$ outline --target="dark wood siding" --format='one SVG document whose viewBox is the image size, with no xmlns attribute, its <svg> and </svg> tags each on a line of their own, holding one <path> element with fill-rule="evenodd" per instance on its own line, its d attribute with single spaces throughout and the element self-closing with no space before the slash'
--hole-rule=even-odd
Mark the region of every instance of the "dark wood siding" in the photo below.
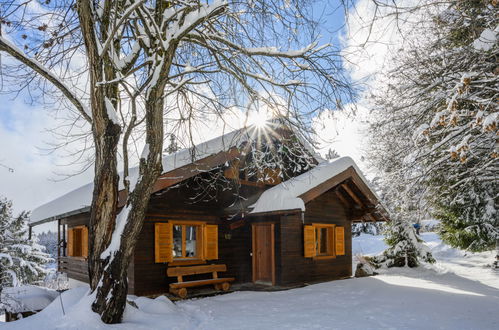
<svg viewBox="0 0 499 330">
<path fill-rule="evenodd" d="M 59 257 L 59 268 L 61 272 L 67 273 L 70 278 L 87 283 L 88 283 L 88 267 L 87 260 L 83 258 L 79 257 Z"/>
<path fill-rule="evenodd" d="M 186 210 L 177 210 L 167 215 L 156 214 L 147 216 L 145 220 L 135 249 L 134 258 L 134 287 L 136 295 L 149 295 L 168 292 L 168 287 L 169 283 L 175 282 L 177 278 L 171 278 L 167 277 L 167 273 L 168 263 L 155 263 L 155 236 L 154 222 L 166 222 L 170 220 L 203 221 L 207 223 L 213 224 L 217 223 L 218 218 Z"/>
<path fill-rule="evenodd" d="M 59 270 L 68 274 L 70 278 L 87 283 L 89 283 L 88 272 L 88 263 L 86 258 L 62 256 L 59 259 Z M 87 212 L 62 219 L 60 224 L 64 224 L 66 228 L 70 228 L 83 225 L 89 227 L 90 214 Z M 135 275 L 133 262 L 131 262 L 128 269 L 128 294 L 135 294 L 134 287 L 134 279 Z M 61 233 L 61 238 L 65 237 L 66 233 Z"/>
<path fill-rule="evenodd" d="M 244 282 L 251 281 L 251 230 L 248 224 L 234 230 L 230 230 L 228 224 L 223 223 L 217 218 L 210 216 L 192 213 L 172 213 L 167 216 L 161 216 L 148 217 L 144 223 L 135 251 L 134 262 L 135 282 L 135 294 L 140 295 L 149 295 L 168 292 L 169 284 L 177 281 L 176 278 L 166 276 L 169 263 L 155 263 L 154 256 L 154 223 L 159 221 L 178 220 L 204 221 L 208 224 L 219 224 L 218 240 L 219 259 L 207 261 L 208 264 L 227 264 L 227 272 L 219 274 L 219 276 L 228 277 L 235 277 L 237 282 Z M 189 280 L 196 279 L 196 276 L 189 276 Z"/>
<path fill-rule="evenodd" d="M 278 273 L 276 274 L 278 279 L 278 284 L 285 285 L 290 285 L 304 283 L 312 283 L 348 277 L 352 276 L 351 229 L 351 221 L 347 220 L 347 213 L 332 191 L 329 191 L 306 204 L 306 210 L 303 223 L 301 214 L 290 215 L 281 217 L 280 234 L 281 245 L 280 256 L 280 264 L 277 265 Z M 345 227 L 345 255 L 330 259 L 313 259 L 304 257 L 303 224 L 321 223 L 334 224 Z"/>
<path fill-rule="evenodd" d="M 138 295 L 150 295 L 168 292 L 169 284 L 177 280 L 166 276 L 166 272 L 169 265 L 165 263 L 154 263 L 154 223 L 172 220 L 201 221 L 219 226 L 219 259 L 206 262 L 210 264 L 227 264 L 227 271 L 219 276 L 235 277 L 238 283 L 252 282 L 252 251 L 251 222 L 271 222 L 275 224 L 275 277 L 277 285 L 291 285 L 337 279 L 351 276 L 352 255 L 351 250 L 351 222 L 347 218 L 347 212 L 332 190 L 307 203 L 304 218 L 305 224 L 318 223 L 329 223 L 345 227 L 345 255 L 330 259 L 319 260 L 303 257 L 303 223 L 301 214 L 252 217 L 245 219 L 239 227 L 231 229 L 229 225 L 235 222 L 226 220 L 221 210 L 222 205 L 215 203 L 203 203 L 203 205 L 189 205 L 180 201 L 178 197 L 170 199 L 171 195 L 180 195 L 173 190 L 166 194 L 153 196 L 135 250 L 133 260 L 130 264 L 128 276 L 129 282 L 129 292 Z M 86 261 L 81 258 L 67 258 L 61 258 L 61 270 L 66 271 L 70 277 L 82 281 L 88 281 Z M 71 226 L 88 224 L 88 215 L 64 220 Z M 181 194 L 185 200 L 185 194 Z"/>
</svg>

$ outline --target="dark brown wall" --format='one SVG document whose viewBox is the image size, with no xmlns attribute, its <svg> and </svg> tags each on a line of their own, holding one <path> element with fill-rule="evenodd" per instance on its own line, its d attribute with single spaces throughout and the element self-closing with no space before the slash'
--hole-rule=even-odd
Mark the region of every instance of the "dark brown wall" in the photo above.
<svg viewBox="0 0 499 330">
<path fill-rule="evenodd" d="M 303 226 L 301 214 L 278 216 L 259 217 L 248 219 L 238 228 L 230 229 L 231 222 L 219 217 L 220 209 L 205 206 L 202 208 L 181 206 L 175 209 L 165 196 L 155 196 L 151 201 L 148 214 L 139 237 L 128 275 L 129 283 L 129 292 L 138 295 L 146 295 L 164 293 L 168 291 L 168 285 L 177 280 L 166 276 L 168 264 L 154 263 L 154 223 L 158 221 L 181 220 L 200 221 L 219 225 L 219 259 L 206 262 L 227 265 L 228 271 L 218 276 L 235 277 L 238 283 L 252 282 L 252 251 L 251 222 L 275 222 L 275 242 L 276 284 L 281 285 L 300 284 L 306 282 L 310 283 L 347 277 L 351 276 L 351 222 L 347 220 L 346 211 L 331 191 L 317 198 L 306 205 L 305 224 L 315 223 L 330 223 L 345 227 L 345 256 L 339 256 L 334 259 L 318 260 L 303 257 Z M 86 261 L 76 258 L 66 258 L 63 269 L 72 278 L 87 282 L 87 270 Z M 71 227 L 88 223 L 88 215 L 75 217 L 67 220 Z M 187 279 L 196 279 L 194 276 Z"/>
<path fill-rule="evenodd" d="M 59 270 L 68 274 L 70 278 L 87 283 L 89 283 L 88 272 L 88 263 L 86 258 L 78 257 L 60 257 L 59 262 Z M 89 226 L 90 214 L 87 212 L 62 219 L 60 224 L 66 224 L 70 228 L 83 225 Z M 128 294 L 135 294 L 134 289 L 134 263 L 131 262 L 128 269 Z M 64 237 L 65 233 L 61 233 L 61 238 Z"/>
<path fill-rule="evenodd" d="M 334 224 L 345 227 L 345 255 L 330 259 L 313 259 L 304 257 L 303 224 L 300 214 L 290 215 L 281 217 L 280 236 L 281 245 L 280 256 L 280 264 L 277 264 L 278 271 L 276 275 L 278 284 L 285 285 L 299 284 L 304 282 L 311 283 L 348 277 L 352 276 L 351 229 L 351 223 L 347 218 L 346 211 L 336 198 L 333 192 L 327 192 L 306 205 L 305 219 L 305 224 L 320 223 Z"/>
<path fill-rule="evenodd" d="M 134 254 L 134 269 L 135 277 L 134 286 L 136 295 L 147 295 L 168 292 L 168 283 L 176 282 L 176 278 L 168 278 L 166 272 L 168 267 L 168 263 L 155 263 L 155 226 L 155 222 L 166 222 L 169 220 L 179 220 L 204 221 L 207 223 L 216 223 L 218 218 L 201 214 L 191 211 L 183 211 L 178 210 L 171 213 L 167 216 L 148 216 L 144 222 L 143 227 L 136 246 Z"/>
<path fill-rule="evenodd" d="M 67 273 L 70 278 L 80 281 L 88 283 L 88 267 L 87 260 L 83 258 L 79 257 L 60 257 L 59 262 L 59 268 L 61 272 Z"/>
</svg>

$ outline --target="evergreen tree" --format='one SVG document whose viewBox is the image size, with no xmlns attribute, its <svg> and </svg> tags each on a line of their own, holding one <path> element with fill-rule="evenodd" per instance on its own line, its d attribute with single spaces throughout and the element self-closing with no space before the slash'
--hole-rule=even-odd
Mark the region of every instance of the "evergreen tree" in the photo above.
<svg viewBox="0 0 499 330">
<path fill-rule="evenodd" d="M 54 260 L 57 256 L 57 251 L 58 245 L 57 238 L 57 234 L 56 232 L 48 231 L 49 232 L 44 232 L 37 235 L 37 243 L 45 248 L 45 252 L 49 254 Z"/>
<path fill-rule="evenodd" d="M 361 233 L 364 233 L 374 235 L 379 235 L 383 230 L 384 223 L 372 222 L 363 222 L 361 223 L 356 223 L 352 224 L 352 235 L 355 237 L 361 235 Z"/>
<path fill-rule="evenodd" d="M 328 153 L 326 155 L 326 159 L 329 160 L 335 159 L 340 157 L 340 156 L 336 151 L 336 150 L 329 148 Z"/>
<path fill-rule="evenodd" d="M 419 202 L 414 205 L 421 213 L 428 211 L 441 222 L 440 233 L 443 241 L 454 247 L 475 251 L 492 249 L 499 238 L 499 218 L 497 214 L 499 171 L 497 135 L 499 123 L 499 107 L 497 101 L 499 89 L 499 78 L 497 64 L 499 53 L 496 28 L 499 22 L 497 1 L 479 0 L 451 0 L 445 6 L 430 6 L 430 12 L 420 13 L 425 22 L 413 27 L 412 34 L 406 35 L 403 48 L 391 61 L 393 69 L 385 77 L 381 78 L 373 100 L 375 110 L 371 127 L 372 143 L 370 158 L 391 184 L 399 187 Z M 401 210 L 411 209 L 410 205 L 401 205 Z"/>
<path fill-rule="evenodd" d="M 387 225 L 385 233 L 385 241 L 389 246 L 382 254 L 371 259 L 374 265 L 378 267 L 382 266 L 391 267 L 402 267 L 406 266 L 411 267 L 415 267 L 419 266 L 421 260 L 428 263 L 433 263 L 435 260 L 430 251 L 416 232 L 410 221 L 409 221 L 398 214 L 396 216 L 392 216 L 390 221 Z"/>
<path fill-rule="evenodd" d="M 168 146 L 165 150 L 165 151 L 167 154 L 171 154 L 176 152 L 180 149 L 179 148 L 178 144 L 176 140 L 176 136 L 174 134 L 170 134 L 170 142 Z"/>
<path fill-rule="evenodd" d="M 29 213 L 24 211 L 20 213 L 17 217 L 13 217 L 12 206 L 12 202 L 0 197 L 0 292 L 3 287 L 14 286 L 31 283 L 35 283 L 43 279 L 46 273 L 46 269 L 42 266 L 51 260 L 48 254 L 43 252 L 43 247 L 28 239 L 28 233 L 27 224 L 29 217 Z"/>
</svg>

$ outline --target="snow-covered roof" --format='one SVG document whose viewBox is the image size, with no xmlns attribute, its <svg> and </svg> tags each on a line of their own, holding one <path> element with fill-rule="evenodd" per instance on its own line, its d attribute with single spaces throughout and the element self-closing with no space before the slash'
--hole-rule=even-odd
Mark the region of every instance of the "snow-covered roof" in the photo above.
<svg viewBox="0 0 499 330">
<path fill-rule="evenodd" d="M 26 286 L 14 287 L 9 287 L 3 288 L 0 297 L 2 307 L 9 312 L 14 313 L 33 311 L 38 311 L 43 309 L 47 306 L 58 296 L 59 292 L 47 288 L 30 285 L 24 285 Z"/>
<path fill-rule="evenodd" d="M 163 170 L 164 174 L 181 167 L 215 154 L 226 151 L 233 147 L 239 146 L 245 142 L 254 140 L 260 134 L 260 129 L 255 126 L 249 126 L 249 127 L 236 130 L 199 144 L 191 148 L 186 148 L 172 154 L 164 156 L 162 160 Z M 91 205 L 93 189 L 93 182 L 92 182 L 67 193 L 54 200 L 40 206 L 32 211 L 30 222 L 33 224 L 51 221 L 67 216 L 83 212 L 88 211 Z M 318 162 L 324 161 L 314 150 L 301 135 L 295 132 L 297 136 L 301 141 L 304 146 Z M 130 169 L 130 177 L 134 172 L 139 171 L 137 167 Z M 121 179 L 119 189 L 123 189 Z M 268 125 L 276 125 L 272 123 Z"/>
<path fill-rule="evenodd" d="M 78 213 L 86 211 L 90 208 L 93 190 L 93 183 L 89 183 L 65 194 L 48 203 L 42 205 L 33 210 L 30 219 L 31 224 L 44 220 L 57 220 L 56 216 L 73 212 Z"/>
<path fill-rule="evenodd" d="M 352 167 L 365 184 L 369 187 L 369 183 L 362 174 L 362 173 L 351 157 L 341 157 L 331 160 L 322 162 L 317 166 L 310 170 L 298 176 L 283 182 L 265 191 L 259 198 L 256 203 L 251 206 L 252 209 L 251 214 L 291 210 L 300 210 L 305 211 L 305 203 L 299 196 L 305 193 L 332 178 Z M 374 191 L 370 189 L 374 196 L 376 196 Z"/>
</svg>

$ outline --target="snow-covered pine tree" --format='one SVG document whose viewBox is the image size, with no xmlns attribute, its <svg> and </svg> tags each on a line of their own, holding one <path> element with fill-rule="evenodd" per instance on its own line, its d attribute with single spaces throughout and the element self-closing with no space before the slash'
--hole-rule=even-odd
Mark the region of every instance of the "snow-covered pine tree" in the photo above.
<svg viewBox="0 0 499 330">
<path fill-rule="evenodd" d="M 58 244 L 57 237 L 57 233 L 52 231 L 47 231 L 49 232 L 43 232 L 37 235 L 37 243 L 45 248 L 45 252 L 49 254 L 54 260 L 57 256 L 57 250 Z"/>
<path fill-rule="evenodd" d="M 165 150 L 165 151 L 167 154 L 171 154 L 176 152 L 180 149 L 179 148 L 176 137 L 174 134 L 170 134 L 170 141 L 168 146 Z"/>
<path fill-rule="evenodd" d="M 364 233 L 374 235 L 379 235 L 383 230 L 384 224 L 382 223 L 374 222 L 364 222 L 360 223 L 356 223 L 352 224 L 352 234 L 354 237 L 358 236 L 362 233 Z"/>
<path fill-rule="evenodd" d="M 328 153 L 326 155 L 326 159 L 328 160 L 335 159 L 341 156 L 337 153 L 337 151 L 331 148 L 329 148 Z"/>
<path fill-rule="evenodd" d="M 24 284 L 35 283 L 43 279 L 46 273 L 46 269 L 42 266 L 52 260 L 49 255 L 43 252 L 43 247 L 37 244 L 28 238 L 27 222 L 29 218 L 29 213 L 24 211 L 17 216 L 13 216 L 12 206 L 12 202 L 4 198 L 0 198 L 0 292 L 3 287 L 16 286 Z"/>
<path fill-rule="evenodd" d="M 374 265 L 378 267 L 384 266 L 389 267 L 415 267 L 419 266 L 421 260 L 428 263 L 436 262 L 429 249 L 424 242 L 419 236 L 409 220 L 399 213 L 394 216 L 392 215 L 391 220 L 386 226 L 385 237 L 385 241 L 389 246 L 381 255 L 371 258 Z"/>
<path fill-rule="evenodd" d="M 384 266 L 389 267 L 415 267 L 419 266 L 421 262 L 433 263 L 435 261 L 429 249 L 421 238 L 416 232 L 414 224 L 419 223 L 424 213 L 423 209 L 420 204 L 420 197 L 422 193 L 418 186 L 407 184 L 408 178 L 412 176 L 410 173 L 396 170 L 402 161 L 400 158 L 391 162 L 392 167 L 387 168 L 384 176 L 376 181 L 376 185 L 382 188 L 380 193 L 382 200 L 390 201 L 387 205 L 390 209 L 390 222 L 386 223 L 384 227 L 385 241 L 389 247 L 380 255 L 370 259 L 376 267 L 380 267 Z"/>
<path fill-rule="evenodd" d="M 403 47 L 391 61 L 392 70 L 378 81 L 374 102 L 375 111 L 371 128 L 373 139 L 370 158 L 385 176 L 397 177 L 398 182 L 404 187 L 409 187 L 420 202 L 415 205 L 422 212 L 429 211 L 442 222 L 440 234 L 445 242 L 453 246 L 474 251 L 492 249 L 499 236 L 499 218 L 497 214 L 499 173 L 497 136 L 499 120 L 499 107 L 496 99 L 499 89 L 497 27 L 499 22 L 497 1 L 470 1 L 454 0 L 444 4 L 430 5 L 429 10 L 420 12 L 422 19 L 405 37 Z"/>
</svg>

